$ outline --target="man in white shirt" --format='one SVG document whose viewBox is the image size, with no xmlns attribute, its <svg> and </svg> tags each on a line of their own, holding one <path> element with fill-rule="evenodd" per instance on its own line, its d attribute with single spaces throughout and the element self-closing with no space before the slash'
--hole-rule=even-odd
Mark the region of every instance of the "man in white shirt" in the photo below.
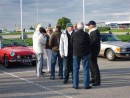
<svg viewBox="0 0 130 98">
<path fill-rule="evenodd" d="M 33 36 L 33 49 L 36 55 L 37 59 L 37 71 L 36 69 L 37 73 L 37 77 L 40 77 L 42 75 L 43 63 L 43 61 L 44 49 L 46 42 L 46 36 L 45 35 L 46 31 L 43 27 L 39 27 L 39 31 L 36 31 Z"/>
</svg>

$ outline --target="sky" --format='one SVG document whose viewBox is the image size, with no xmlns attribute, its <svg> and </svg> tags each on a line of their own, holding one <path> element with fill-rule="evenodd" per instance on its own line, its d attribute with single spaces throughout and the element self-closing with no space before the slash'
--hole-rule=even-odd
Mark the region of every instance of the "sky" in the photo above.
<svg viewBox="0 0 130 98">
<path fill-rule="evenodd" d="M 56 25 L 58 19 L 59 19 L 63 17 L 69 18 L 73 24 L 78 22 L 82 22 L 83 20 L 83 0 L 22 0 L 23 8 L 23 28 L 28 29 L 32 26 L 34 27 L 37 23 L 37 22 L 43 25 L 43 27 L 47 27 L 49 23 L 50 24 L 53 26 Z M 89 20 L 94 20 L 97 22 L 101 22 L 120 21 L 130 21 L 130 0 L 84 0 L 85 2 L 85 20 L 86 24 Z M 21 22 L 20 2 L 20 0 L 0 0 L 0 29 L 2 28 L 6 28 L 9 30 L 13 30 L 17 27 L 15 26 L 20 26 Z"/>
</svg>

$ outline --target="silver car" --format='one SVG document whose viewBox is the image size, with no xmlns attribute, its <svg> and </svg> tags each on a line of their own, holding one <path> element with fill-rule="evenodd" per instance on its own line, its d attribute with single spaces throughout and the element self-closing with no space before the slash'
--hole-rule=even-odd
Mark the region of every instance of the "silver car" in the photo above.
<svg viewBox="0 0 130 98">
<path fill-rule="evenodd" d="M 102 33 L 101 36 L 101 47 L 100 51 L 99 56 L 103 56 L 107 58 L 108 60 L 113 61 L 117 59 L 115 58 L 130 58 L 130 42 L 123 42 L 114 35 L 112 34 L 106 33 Z"/>
</svg>

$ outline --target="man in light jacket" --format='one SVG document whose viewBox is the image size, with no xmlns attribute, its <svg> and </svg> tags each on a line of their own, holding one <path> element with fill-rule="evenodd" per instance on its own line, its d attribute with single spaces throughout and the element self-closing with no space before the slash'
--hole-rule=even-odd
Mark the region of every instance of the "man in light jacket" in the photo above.
<svg viewBox="0 0 130 98">
<path fill-rule="evenodd" d="M 36 73 L 37 71 L 37 77 L 38 77 L 42 76 L 43 62 L 43 61 L 44 47 L 46 43 L 46 36 L 45 35 L 46 31 L 43 27 L 39 27 L 39 31 L 36 31 L 33 36 L 33 49 L 36 55 L 37 59 L 37 68 Z"/>
<path fill-rule="evenodd" d="M 72 72 L 73 67 L 72 69 L 73 64 L 72 66 L 73 60 L 73 54 L 71 53 L 73 53 L 72 49 L 73 51 L 72 46 L 72 35 L 74 32 L 72 23 L 68 23 L 67 22 L 66 29 L 61 35 L 60 40 L 60 47 L 59 45 L 60 54 L 63 59 L 64 69 L 65 67 L 64 74 L 64 79 L 63 83 L 66 84 L 68 82 L 69 78 L 69 73 Z"/>
</svg>

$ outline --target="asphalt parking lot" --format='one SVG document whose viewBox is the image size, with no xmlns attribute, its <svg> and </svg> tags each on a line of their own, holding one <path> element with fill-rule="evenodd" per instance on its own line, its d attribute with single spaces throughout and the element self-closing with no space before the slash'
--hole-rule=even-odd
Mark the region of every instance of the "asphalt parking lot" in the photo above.
<svg viewBox="0 0 130 98">
<path fill-rule="evenodd" d="M 1 63 L 0 66 L 0 98 L 130 98 L 130 60 L 124 60 L 112 61 L 114 62 L 109 61 L 104 58 L 98 58 L 99 66 L 101 71 L 101 75 L 102 81 L 101 86 L 96 87 L 92 87 L 92 89 L 87 90 L 83 88 L 83 78 L 82 67 L 81 65 L 80 72 L 80 86 L 77 90 L 72 88 L 72 86 L 71 79 L 68 84 L 63 84 L 62 79 L 61 81 L 58 77 L 58 73 L 56 73 L 56 79 L 54 80 L 50 80 L 49 77 L 50 76 L 48 72 L 45 73 L 44 76 L 45 77 L 37 78 L 35 72 L 35 67 L 34 67 L 30 65 L 16 65 L 11 68 L 5 68 Z M 46 71 L 46 67 L 44 67 L 44 71 Z"/>
</svg>

